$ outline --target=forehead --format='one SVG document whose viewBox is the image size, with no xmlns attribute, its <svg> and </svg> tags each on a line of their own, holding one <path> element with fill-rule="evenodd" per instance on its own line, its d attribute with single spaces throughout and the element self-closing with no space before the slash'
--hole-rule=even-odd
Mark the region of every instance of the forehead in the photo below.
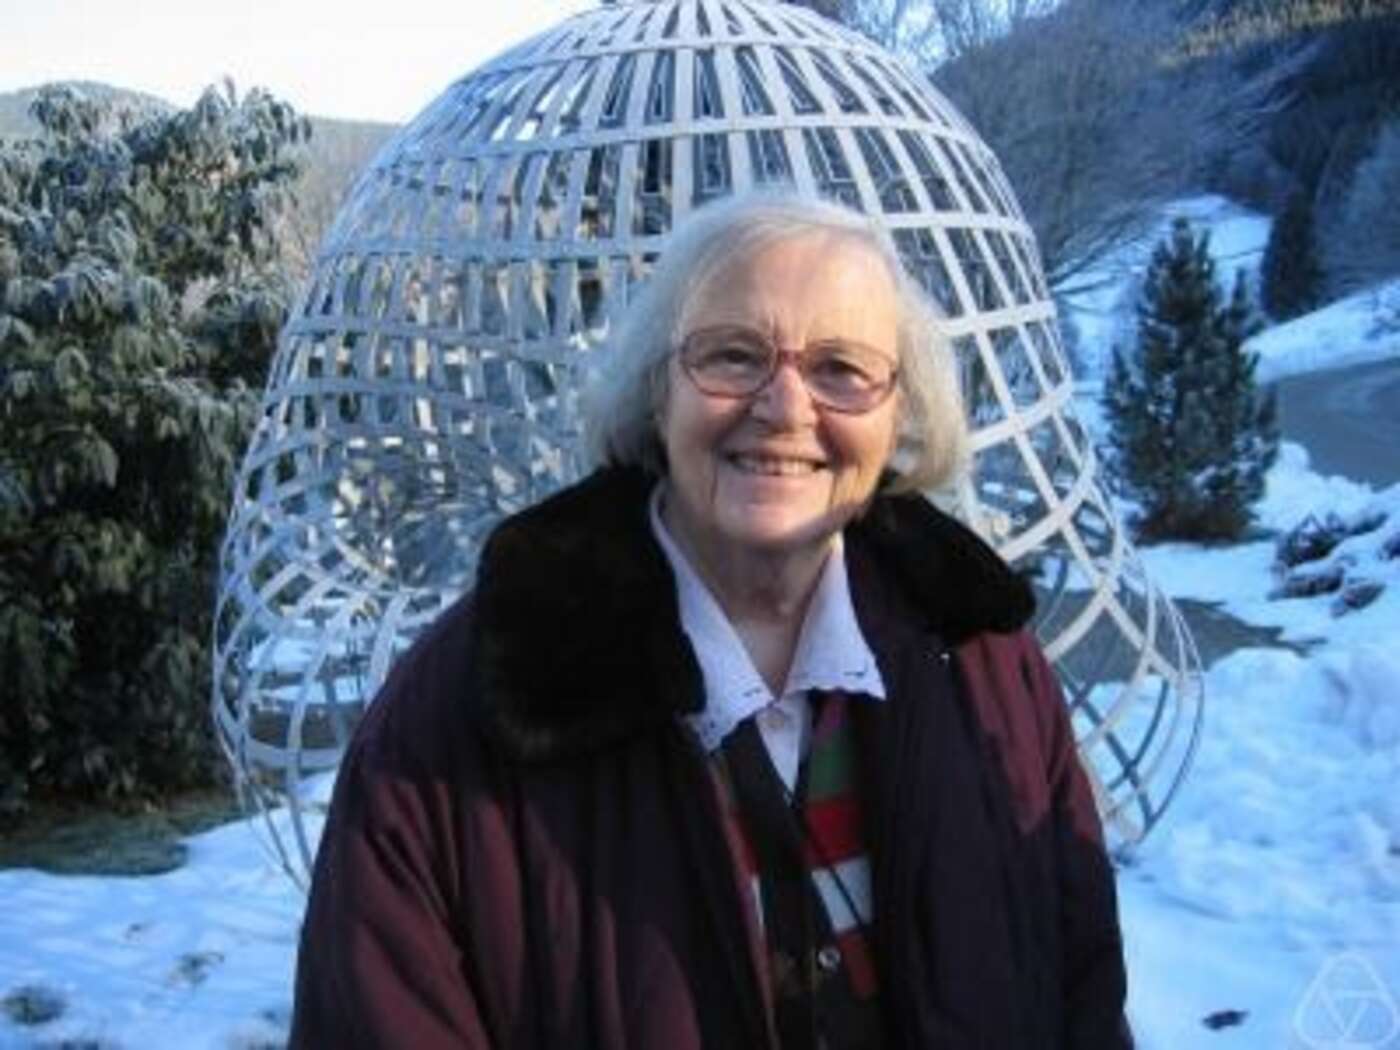
<svg viewBox="0 0 1400 1050">
<path fill-rule="evenodd" d="M 725 323 L 744 324 L 775 332 L 781 339 L 798 341 L 817 336 L 838 335 L 877 344 L 893 344 L 898 312 L 897 292 L 885 258 L 874 246 L 856 235 L 815 230 L 757 245 L 722 261 L 696 288 L 686 311 L 686 329 Z"/>
</svg>

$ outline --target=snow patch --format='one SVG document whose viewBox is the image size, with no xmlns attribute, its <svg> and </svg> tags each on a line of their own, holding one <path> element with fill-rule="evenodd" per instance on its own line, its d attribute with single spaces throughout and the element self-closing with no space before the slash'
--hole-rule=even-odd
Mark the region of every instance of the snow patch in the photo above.
<svg viewBox="0 0 1400 1050">
<path fill-rule="evenodd" d="M 1195 768 L 1162 826 L 1119 877 L 1130 970 L 1130 1011 L 1145 1048 L 1219 1047 L 1222 1040 L 1200 1023 L 1208 1013 L 1228 1009 L 1248 1011 L 1236 1046 L 1296 1046 L 1293 1020 L 1311 982 L 1341 951 L 1360 954 L 1395 994 L 1400 996 L 1400 791 L 1400 657 L 1380 647 L 1360 647 L 1316 661 L 1280 650 L 1244 650 L 1221 661 L 1207 674 L 1208 722 Z"/>
<path fill-rule="evenodd" d="M 1386 360 L 1400 361 L 1400 280 L 1395 280 L 1336 301 L 1313 312 L 1261 332 L 1245 344 L 1247 349 L 1260 355 L 1256 376 L 1259 382 L 1271 382 L 1295 375 Z M 1383 321 L 1390 314 L 1397 316 L 1394 325 Z"/>
</svg>

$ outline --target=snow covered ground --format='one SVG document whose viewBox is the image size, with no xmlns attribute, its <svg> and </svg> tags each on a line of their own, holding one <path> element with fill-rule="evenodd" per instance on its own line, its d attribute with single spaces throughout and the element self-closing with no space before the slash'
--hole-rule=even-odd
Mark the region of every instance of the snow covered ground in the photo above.
<svg viewBox="0 0 1400 1050">
<path fill-rule="evenodd" d="M 1120 893 L 1130 973 L 1130 1014 L 1143 1050 L 1237 1047 L 1400 1047 L 1400 560 L 1380 557 L 1381 543 L 1400 532 L 1400 484 L 1380 494 L 1346 480 L 1312 474 L 1303 451 L 1291 445 L 1270 476 L 1262 524 L 1283 529 L 1315 509 L 1352 517 L 1377 509 L 1390 515 L 1382 527 L 1344 542 L 1328 556 L 1389 585 L 1371 606 L 1336 618 L 1329 612 L 1331 596 L 1271 602 L 1273 541 L 1214 548 L 1166 544 L 1143 552 L 1154 577 L 1176 594 L 1218 601 L 1244 619 L 1283 627 L 1287 638 L 1313 643 L 1307 655 L 1260 649 L 1239 651 L 1209 669 L 1207 725 L 1195 768 L 1162 825 L 1120 870 Z M 0 1019 L 0 1049 L 72 1044 L 108 1048 L 235 1050 L 281 1045 L 289 1015 L 300 896 L 270 863 L 247 825 L 233 824 L 191 839 L 187 866 L 164 876 L 130 879 L 56 877 L 29 871 L 0 871 L 0 999 L 25 985 L 45 990 L 65 1003 L 60 1017 L 28 1027 Z M 1352 1009 L 1361 1009 L 1351 1041 L 1341 1039 Z M 1206 1018 L 1238 1022 L 1214 1030 Z"/>
<path fill-rule="evenodd" d="M 58 877 L 25 871 L 0 871 L 0 1001 L 25 989 L 45 989 L 65 1006 L 61 1015 L 46 1024 L 22 1025 L 0 1018 L 0 1049 L 70 1046 L 107 1050 L 250 1050 L 284 1044 L 290 1014 L 293 965 L 302 898 L 289 879 L 272 867 L 247 824 L 237 822 L 190 839 L 188 864 L 166 875 L 137 878 Z"/>
<path fill-rule="evenodd" d="M 1400 280 L 1394 280 L 1346 297 L 1293 321 L 1272 327 L 1249 341 L 1246 346 L 1260 355 L 1256 378 L 1262 383 L 1325 368 L 1335 368 L 1388 359 L 1400 361 Z M 1389 316 L 1389 323 L 1381 323 L 1382 316 Z"/>
<path fill-rule="evenodd" d="M 1347 580 L 1370 580 L 1386 586 L 1378 599 L 1362 610 L 1334 616 L 1335 593 L 1307 599 L 1274 600 L 1276 544 L 1271 538 L 1219 548 L 1167 543 L 1141 551 L 1151 578 L 1171 595 L 1213 602 L 1245 622 L 1282 629 L 1282 639 L 1306 646 L 1306 656 L 1283 650 L 1245 650 L 1220 661 L 1207 672 L 1207 723 L 1195 768 L 1163 824 L 1120 872 L 1120 893 L 1130 972 L 1130 1012 L 1143 1050 L 1219 1047 L 1400 1047 L 1400 556 L 1384 557 L 1383 545 L 1400 535 L 1400 484 L 1380 492 L 1345 478 L 1321 476 L 1309 469 L 1306 449 L 1285 443 L 1258 511 L 1259 526 L 1279 533 L 1311 514 L 1354 522 L 1385 515 L 1384 525 L 1341 542 L 1314 570 L 1340 567 Z M 1175 204 L 1153 237 L 1104 264 L 1105 286 L 1075 300 L 1070 312 L 1087 350 L 1076 408 L 1090 430 L 1101 431 L 1098 395 L 1108 345 L 1132 341 L 1132 300 L 1152 246 L 1179 213 L 1208 229 L 1222 284 L 1240 267 L 1256 277 L 1269 221 L 1220 198 L 1202 197 Z M 1266 330 L 1251 340 L 1263 382 L 1327 368 L 1400 357 L 1400 333 L 1379 319 L 1400 316 L 1399 280 Z"/>
<path fill-rule="evenodd" d="M 1130 976 L 1130 1015 L 1143 1050 L 1238 1048 L 1400 1048 L 1400 557 L 1385 557 L 1389 541 L 1400 533 L 1400 484 L 1382 492 L 1310 471 L 1304 449 L 1286 445 L 1258 512 L 1264 529 L 1286 531 L 1311 512 L 1355 522 L 1385 513 L 1385 523 L 1346 540 L 1317 564 L 1386 585 L 1370 606 L 1336 617 L 1332 595 L 1276 601 L 1273 539 L 1220 547 L 1166 544 L 1142 552 L 1152 577 L 1172 595 L 1216 602 L 1244 621 L 1281 628 L 1286 641 L 1307 644 L 1304 655 L 1280 649 L 1238 651 L 1208 669 L 1206 729 L 1195 767 L 1161 826 L 1121 867 L 1119 884 Z M 290 1012 L 300 894 L 271 862 L 247 824 L 233 824 L 191 839 L 188 864 L 168 875 L 135 879 L 60 877 L 22 870 L 0 872 L 0 1050 L 45 1047 L 242 1050 L 282 1045 Z M 1400 298 L 1400 283 L 1262 333 L 1254 343 L 1270 378 L 1322 366 L 1400 354 L 1394 337 L 1376 333 L 1374 320 L 1387 295 Z M 1223 278 L 1237 266 L 1257 268 L 1268 221 L 1216 198 L 1195 198 L 1172 209 L 1209 225 Z M 1075 305 L 1074 318 L 1089 343 L 1123 322 L 1126 284 L 1144 263 L 1151 242 L 1115 261 L 1117 276 Z M 1092 374 L 1080 406 L 1091 429 L 1096 415 Z M 57 1014 L 44 1023 L 19 1024 L 6 1013 Z"/>
<path fill-rule="evenodd" d="M 1310 472 L 1302 448 L 1286 446 L 1260 510 L 1265 526 L 1291 528 L 1305 513 L 1331 511 L 1355 520 L 1369 510 L 1389 515 L 1380 528 L 1345 541 L 1319 564 L 1348 561 L 1348 571 L 1388 585 L 1370 606 L 1338 617 L 1331 612 L 1334 595 L 1270 601 L 1275 544 L 1267 541 L 1207 549 L 1179 543 L 1143 550 L 1151 576 L 1174 595 L 1222 602 L 1227 611 L 1251 622 L 1282 627 L 1286 639 L 1311 643 L 1306 657 L 1284 650 L 1243 650 L 1218 662 L 1207 674 L 1207 725 L 1193 771 L 1162 825 L 1122 870 L 1119 882 L 1131 980 L 1130 1008 L 1144 1050 L 1196 1047 L 1400 1047 L 1400 559 L 1380 556 L 1384 539 L 1400 535 L 1400 484 L 1379 494 L 1341 478 L 1322 478 Z M 1238 1025 L 1213 1031 L 1203 1020 L 1228 1010 L 1245 1012 Z"/>
<path fill-rule="evenodd" d="M 1130 1013 L 1144 1050 L 1228 1047 L 1400 1047 L 1400 560 L 1380 557 L 1382 543 L 1400 531 L 1400 485 L 1379 494 L 1345 479 L 1320 477 L 1308 470 L 1305 452 L 1290 445 L 1271 475 L 1260 518 L 1269 527 L 1288 528 L 1307 512 L 1326 509 L 1352 519 L 1378 509 L 1390 515 L 1380 528 L 1345 541 L 1327 557 L 1389 585 L 1370 607 L 1335 618 L 1329 596 L 1271 602 L 1273 541 L 1214 548 L 1166 544 L 1143 552 L 1153 576 L 1176 594 L 1221 602 L 1242 619 L 1283 627 L 1287 638 L 1314 644 L 1307 657 L 1280 650 L 1241 650 L 1208 671 L 1208 723 L 1195 768 L 1162 826 L 1124 866 L 1119 879 L 1131 980 Z M 69 878 L 24 871 L 0 871 L 0 999 L 28 985 L 65 1004 L 57 1019 L 32 1027 L 0 1020 L 0 1048 L 22 1048 L 85 1040 L 89 1046 L 228 1050 L 279 1045 L 288 1020 L 300 896 L 269 862 L 248 827 L 237 823 L 191 839 L 189 863 L 168 875 L 135 879 Z M 1335 1004 L 1363 1008 L 1350 1043 L 1339 1038 L 1349 1015 Z M 1209 1017 L 1239 1020 L 1219 1031 L 1205 1026 Z"/>
<path fill-rule="evenodd" d="M 1173 596 L 1213 602 L 1243 621 L 1281 629 L 1283 640 L 1305 646 L 1306 656 L 1278 649 L 1237 651 L 1208 670 L 1206 729 L 1195 767 L 1164 823 L 1122 869 L 1119 885 L 1130 972 L 1130 1012 L 1143 1050 L 1207 1047 L 1400 1047 L 1400 557 L 1382 549 L 1400 535 L 1400 484 L 1380 492 L 1345 478 L 1321 476 L 1309 469 L 1307 450 L 1286 443 L 1258 511 L 1259 526 L 1279 533 L 1311 514 L 1354 522 L 1385 515 L 1384 525 L 1346 540 L 1310 569 L 1340 568 L 1347 580 L 1371 580 L 1386 587 L 1370 607 L 1334 616 L 1335 593 L 1288 601 L 1270 598 L 1278 585 L 1273 538 L 1217 548 L 1167 543 L 1141 551 L 1151 578 Z M 1109 345 L 1132 342 L 1132 300 L 1152 247 L 1179 213 L 1209 231 L 1222 284 L 1240 267 L 1255 279 L 1268 233 L 1268 220 L 1219 198 L 1200 197 L 1173 205 L 1152 237 L 1100 266 L 1105 285 L 1075 299 L 1069 309 L 1085 350 L 1077 410 L 1091 431 L 1101 431 L 1098 398 Z M 1400 316 L 1399 280 L 1266 330 L 1252 340 L 1263 382 L 1327 368 L 1400 357 L 1400 333 L 1379 319 Z"/>
</svg>

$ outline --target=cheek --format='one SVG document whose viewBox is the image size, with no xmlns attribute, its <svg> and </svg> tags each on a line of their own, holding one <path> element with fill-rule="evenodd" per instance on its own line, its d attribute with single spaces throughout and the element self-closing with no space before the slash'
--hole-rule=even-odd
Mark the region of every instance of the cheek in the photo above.
<svg viewBox="0 0 1400 1050">
<path fill-rule="evenodd" d="M 716 468 L 716 450 L 725 430 L 725 419 L 702 403 L 683 394 L 671 397 L 657 419 L 657 429 L 666 455 L 668 472 L 673 478 L 699 483 L 713 476 Z"/>
<path fill-rule="evenodd" d="M 888 425 L 872 425 L 841 435 L 840 444 L 843 450 L 846 470 L 849 475 L 863 480 L 871 476 L 878 477 L 888 463 L 896 446 L 897 432 L 891 419 Z"/>
</svg>

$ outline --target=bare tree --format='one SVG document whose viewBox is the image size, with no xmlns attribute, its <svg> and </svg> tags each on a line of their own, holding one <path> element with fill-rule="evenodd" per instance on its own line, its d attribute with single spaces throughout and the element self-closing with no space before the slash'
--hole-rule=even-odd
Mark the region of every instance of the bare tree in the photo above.
<svg viewBox="0 0 1400 1050">
<path fill-rule="evenodd" d="M 1058 291 L 1071 291 L 1075 279 L 1123 242 L 1142 233 L 1155 218 L 1157 205 L 1185 184 L 1220 138 L 1243 136 L 1242 124 L 1263 97 L 1251 97 L 1241 111 L 1237 91 L 1222 91 L 1222 63 L 1188 62 L 1168 70 L 1161 61 L 1181 35 L 1168 4 L 1131 0 L 805 0 L 808 6 L 833 14 L 926 71 L 995 150 L 1039 239 L 1049 281 Z"/>
<path fill-rule="evenodd" d="M 1167 67 L 1161 59 L 1180 32 L 1166 6 L 1121 0 L 1067 0 L 1048 13 L 1027 15 L 1002 35 L 937 68 L 932 77 L 996 151 L 1037 234 L 1050 283 L 1061 294 L 1073 294 L 1078 280 L 1107 254 L 1146 231 L 1163 201 L 1198 184 L 1204 162 L 1250 140 L 1261 118 L 1277 100 L 1273 73 L 1245 77 L 1223 63 L 1199 62 Z"/>
<path fill-rule="evenodd" d="M 282 246 L 282 260 L 293 280 L 299 282 L 309 273 L 320 243 L 359 175 L 396 128 L 392 125 L 312 117 L 313 133 L 305 163 L 294 190 L 298 205 L 279 220 L 278 236 Z"/>
<path fill-rule="evenodd" d="M 1073 294 L 1099 261 L 1156 221 L 1162 201 L 1205 185 L 1212 169 L 1231 165 L 1233 182 L 1252 171 L 1268 195 L 1287 179 L 1263 134 L 1269 119 L 1289 106 L 1296 74 L 1306 67 L 1317 41 L 1302 30 L 1365 19 L 1400 0 L 1245 0 L 1197 4 L 1159 0 L 805 0 L 806 5 L 836 17 L 900 53 L 948 95 L 998 154 L 1040 243 L 1048 278 L 1059 294 Z M 1272 40 L 1265 61 L 1239 62 L 1237 49 L 1261 38 Z M 1281 40 L 1279 25 L 1293 35 Z"/>
<path fill-rule="evenodd" d="M 1060 0 L 796 0 L 801 4 L 858 29 L 874 40 L 925 66 L 958 57 L 992 42 L 1026 21 L 1049 12 Z"/>
</svg>

